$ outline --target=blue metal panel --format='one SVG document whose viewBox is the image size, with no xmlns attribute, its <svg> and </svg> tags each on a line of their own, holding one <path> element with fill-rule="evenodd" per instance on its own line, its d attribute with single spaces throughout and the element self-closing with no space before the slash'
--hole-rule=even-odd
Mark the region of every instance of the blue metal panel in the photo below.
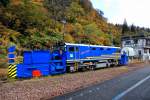
<svg viewBox="0 0 150 100">
<path fill-rule="evenodd" d="M 28 69 L 29 65 L 30 66 L 32 65 L 19 64 L 17 66 L 17 77 L 20 78 L 31 78 L 32 76 L 32 70 Z"/>
<path fill-rule="evenodd" d="M 20 78 L 29 78 L 33 77 L 32 74 L 33 71 L 35 70 L 39 70 L 40 71 L 42 76 L 47 76 L 51 73 L 50 72 L 49 64 L 33 64 L 29 65 L 23 64 L 18 64 L 17 67 L 17 77 Z"/>
<path fill-rule="evenodd" d="M 127 65 L 128 63 L 128 57 L 126 53 L 124 52 L 125 53 L 121 55 L 121 57 L 120 64 L 123 65 Z"/>
<path fill-rule="evenodd" d="M 90 49 L 89 57 L 90 55 L 90 57 L 94 57 L 101 56 L 100 48 L 98 47 L 91 46 Z"/>
<path fill-rule="evenodd" d="M 118 49 L 119 51 L 119 48 L 114 47 L 110 46 L 106 46 L 94 45 L 90 45 L 76 44 L 66 44 L 67 59 L 68 60 L 82 59 L 86 59 L 88 57 L 95 57 L 103 55 L 111 55 L 117 52 Z M 71 47 L 79 47 L 79 52 L 73 51 L 75 52 L 70 52 L 69 49 Z"/>
<path fill-rule="evenodd" d="M 32 64 L 32 52 L 30 51 L 25 51 L 23 54 L 23 63 L 26 64 Z"/>
<path fill-rule="evenodd" d="M 50 51 L 25 51 L 23 57 L 24 55 L 23 63 L 26 64 L 44 64 L 49 63 L 51 58 L 50 53 Z"/>
<path fill-rule="evenodd" d="M 11 64 L 15 63 L 15 60 L 14 59 L 10 59 L 9 58 L 8 63 Z"/>
<path fill-rule="evenodd" d="M 14 54 L 16 47 L 14 46 L 12 46 L 8 48 L 8 63 L 10 64 L 14 64 L 15 62 L 15 54 Z"/>
<path fill-rule="evenodd" d="M 8 54 L 8 58 L 15 58 L 15 54 Z"/>
<path fill-rule="evenodd" d="M 105 55 L 113 55 L 111 54 L 116 53 L 117 49 L 117 48 L 108 47 L 110 48 L 106 47 L 108 48 L 104 47 L 103 47 L 103 50 L 101 47 L 101 51 L 102 53 L 100 54 Z"/>
<path fill-rule="evenodd" d="M 74 55 L 75 55 L 75 59 L 80 59 L 80 47 L 79 46 L 75 46 L 75 50 Z"/>
<path fill-rule="evenodd" d="M 81 46 L 80 49 L 80 56 L 83 60 L 84 59 L 88 57 L 90 57 L 101 56 L 101 52 L 102 53 L 99 47 L 97 47 L 91 46 L 93 47 L 89 46 Z"/>
<path fill-rule="evenodd" d="M 105 48 L 105 54 L 108 55 L 112 55 L 110 54 L 114 53 L 114 48 Z"/>
<path fill-rule="evenodd" d="M 105 48 L 103 47 L 98 48 L 100 49 L 101 56 L 102 55 L 106 54 L 105 53 Z"/>
<path fill-rule="evenodd" d="M 33 51 L 32 54 L 32 63 L 35 64 L 44 64 L 49 63 L 51 58 L 50 53 L 50 51 Z"/>
<path fill-rule="evenodd" d="M 52 54 L 52 60 L 50 64 L 50 75 L 59 74 L 65 73 L 66 71 L 66 52 L 63 51 L 61 55 L 59 51 L 54 51 Z M 61 59 L 58 59 L 59 58 Z"/>
<path fill-rule="evenodd" d="M 16 47 L 14 46 L 12 46 L 8 48 L 8 52 L 15 52 Z"/>
<path fill-rule="evenodd" d="M 79 53 L 80 51 L 80 59 L 84 59 L 90 55 L 90 47 L 88 46 L 79 46 L 80 50 Z"/>
<path fill-rule="evenodd" d="M 50 73 L 50 65 L 48 64 L 33 64 L 31 68 L 31 70 L 33 66 L 33 69 L 36 68 L 35 70 L 39 70 L 40 71 L 42 76 L 48 76 Z M 32 71 L 33 71 L 33 70 L 32 69 Z"/>
</svg>

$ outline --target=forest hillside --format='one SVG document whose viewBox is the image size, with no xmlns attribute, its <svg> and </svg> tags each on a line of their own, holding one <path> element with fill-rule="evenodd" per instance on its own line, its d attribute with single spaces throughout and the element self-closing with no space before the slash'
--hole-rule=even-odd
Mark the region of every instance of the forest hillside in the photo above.
<svg viewBox="0 0 150 100">
<path fill-rule="evenodd" d="M 110 45 L 115 44 L 113 45 L 119 46 L 120 44 L 120 39 L 122 31 L 122 26 L 124 26 L 123 33 L 127 32 L 130 33 L 129 27 L 128 27 L 126 22 L 124 25 L 114 25 L 107 22 L 107 18 L 104 17 L 104 12 L 100 10 L 96 9 L 94 9 L 90 1 L 88 0 L 0 0 L 0 58 L 2 58 L 6 55 L 7 49 L 8 46 L 12 45 L 16 45 L 18 51 L 28 50 L 33 49 L 48 49 L 54 44 L 61 41 L 75 43 L 97 44 L 104 45 Z M 136 31 L 135 26 L 133 26 L 132 29 L 132 35 Z"/>
</svg>

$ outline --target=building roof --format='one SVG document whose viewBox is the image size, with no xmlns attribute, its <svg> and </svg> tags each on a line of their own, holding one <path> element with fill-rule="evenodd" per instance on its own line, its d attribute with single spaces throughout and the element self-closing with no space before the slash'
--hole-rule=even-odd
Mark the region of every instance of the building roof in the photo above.
<svg viewBox="0 0 150 100">
<path fill-rule="evenodd" d="M 123 36 L 122 35 L 121 40 L 125 40 L 136 39 L 150 39 L 150 35 L 133 35 L 129 36 Z"/>
</svg>

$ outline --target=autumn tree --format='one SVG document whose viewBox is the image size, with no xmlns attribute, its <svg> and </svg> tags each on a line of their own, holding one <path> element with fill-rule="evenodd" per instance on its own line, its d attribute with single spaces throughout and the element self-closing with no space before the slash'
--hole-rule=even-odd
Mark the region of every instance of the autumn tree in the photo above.
<svg viewBox="0 0 150 100">
<path fill-rule="evenodd" d="M 69 7 L 71 3 L 71 0 L 44 0 L 44 5 L 48 10 L 50 13 L 49 13 L 51 17 L 52 18 L 56 20 L 61 21 L 64 17 L 65 19 L 65 14 L 67 7 Z"/>
</svg>

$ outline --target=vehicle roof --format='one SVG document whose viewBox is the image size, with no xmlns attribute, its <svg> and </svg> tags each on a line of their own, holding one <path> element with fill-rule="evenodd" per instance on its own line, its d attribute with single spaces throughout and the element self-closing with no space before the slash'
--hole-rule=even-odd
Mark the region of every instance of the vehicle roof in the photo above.
<svg viewBox="0 0 150 100">
<path fill-rule="evenodd" d="M 98 47 L 111 48 L 118 48 L 119 49 L 121 47 L 109 46 L 97 45 L 84 44 L 79 44 L 69 43 L 65 43 L 65 45 L 76 46 L 87 46 L 94 47 Z"/>
</svg>

